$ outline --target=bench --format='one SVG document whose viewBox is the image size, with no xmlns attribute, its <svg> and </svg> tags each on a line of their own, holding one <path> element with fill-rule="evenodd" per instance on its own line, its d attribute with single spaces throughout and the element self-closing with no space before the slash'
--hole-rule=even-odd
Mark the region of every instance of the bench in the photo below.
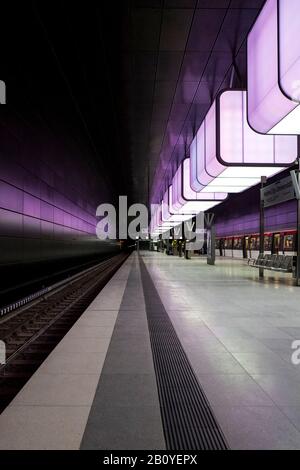
<svg viewBox="0 0 300 470">
<path fill-rule="evenodd" d="M 252 267 L 257 268 L 265 269 L 278 272 L 287 273 L 293 273 L 293 256 L 279 255 L 267 255 L 259 254 L 258 259 L 250 259 L 247 264 Z"/>
</svg>

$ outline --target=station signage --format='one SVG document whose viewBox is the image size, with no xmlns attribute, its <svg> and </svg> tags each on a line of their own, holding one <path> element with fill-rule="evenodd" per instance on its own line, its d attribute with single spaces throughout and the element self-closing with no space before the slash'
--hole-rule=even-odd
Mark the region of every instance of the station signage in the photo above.
<svg viewBox="0 0 300 470">
<path fill-rule="evenodd" d="M 294 186 L 291 175 L 261 189 L 261 199 L 264 203 L 264 208 L 268 207 L 285 202 L 289 200 L 295 199 L 296 197 Z"/>
</svg>

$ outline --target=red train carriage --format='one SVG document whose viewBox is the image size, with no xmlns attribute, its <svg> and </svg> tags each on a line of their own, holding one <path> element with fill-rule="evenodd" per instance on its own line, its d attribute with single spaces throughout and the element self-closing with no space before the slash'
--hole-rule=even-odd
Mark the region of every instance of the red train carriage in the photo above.
<svg viewBox="0 0 300 470">
<path fill-rule="evenodd" d="M 216 254 L 220 256 L 239 259 L 256 258 L 260 251 L 260 235 L 256 233 L 257 234 L 247 234 L 235 236 L 217 237 L 216 242 Z M 297 230 L 287 230 L 283 231 L 266 232 L 264 236 L 264 254 L 288 254 L 292 256 L 296 256 Z"/>
</svg>

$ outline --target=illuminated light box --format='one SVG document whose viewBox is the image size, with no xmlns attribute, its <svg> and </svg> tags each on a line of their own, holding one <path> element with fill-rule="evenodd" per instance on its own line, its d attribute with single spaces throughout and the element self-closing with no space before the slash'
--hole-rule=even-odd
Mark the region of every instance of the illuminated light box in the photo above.
<svg viewBox="0 0 300 470">
<path fill-rule="evenodd" d="M 300 134 L 300 46 L 299 35 L 300 27 L 299 0 L 267 0 L 267 1 L 248 37 L 247 47 L 248 51 L 248 117 L 250 125 L 258 132 L 266 134 Z"/>
<path fill-rule="evenodd" d="M 181 217 L 177 218 L 172 216 L 168 211 L 168 204 L 165 204 L 163 200 L 158 211 L 157 223 L 157 226 L 167 230 L 174 228 L 182 222 L 182 218 Z"/>
<path fill-rule="evenodd" d="M 191 170 L 190 183 L 193 190 L 202 194 L 214 192 L 238 193 L 260 182 L 261 176 L 270 177 L 294 163 L 297 157 L 297 137 L 281 135 L 263 135 L 256 132 L 250 127 L 247 121 L 247 92 L 239 90 L 225 90 L 220 93 L 211 107 L 196 136 L 190 147 Z"/>
<path fill-rule="evenodd" d="M 194 215 L 212 208 L 227 198 L 227 193 L 214 193 L 216 192 L 201 194 L 194 191 L 190 185 L 191 159 L 187 158 L 180 165 L 173 179 L 172 184 L 169 189 L 170 212 L 177 214 L 194 214 Z"/>
<path fill-rule="evenodd" d="M 155 209 L 152 214 L 150 224 L 150 232 L 152 236 L 157 234 L 158 232 L 159 234 L 158 225 L 158 216 L 157 214 L 158 208 L 155 208 Z"/>
<path fill-rule="evenodd" d="M 168 231 L 175 227 L 178 223 L 179 222 L 175 223 L 164 222 L 162 219 L 162 206 L 158 205 L 155 210 L 152 216 L 150 226 L 150 230 L 151 236 L 156 236 L 163 233 Z"/>
<path fill-rule="evenodd" d="M 172 187 L 170 187 L 166 192 L 163 199 L 162 204 L 162 212 L 161 210 L 162 217 L 162 221 L 168 223 L 172 223 L 177 225 L 181 223 L 190 219 L 191 217 L 190 212 L 189 214 L 177 213 L 174 211 L 171 205 L 172 198 Z M 171 189 L 171 194 L 170 192 Z"/>
</svg>

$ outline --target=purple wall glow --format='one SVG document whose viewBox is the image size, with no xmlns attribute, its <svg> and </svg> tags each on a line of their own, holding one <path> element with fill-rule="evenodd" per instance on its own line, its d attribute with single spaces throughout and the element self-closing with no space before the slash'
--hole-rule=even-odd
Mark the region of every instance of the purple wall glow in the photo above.
<svg viewBox="0 0 300 470">
<path fill-rule="evenodd" d="M 232 197 L 221 206 L 214 209 L 216 216 L 216 230 L 217 236 L 230 236 L 247 234 L 248 235 L 259 233 L 259 189 L 256 187 L 249 190 L 244 193 L 239 194 Z M 296 229 L 297 217 L 297 212 L 296 201 L 290 201 L 265 209 L 265 231 L 272 231 Z"/>
<path fill-rule="evenodd" d="M 34 131 L 24 124 L 14 119 L 14 125 L 5 126 L 0 122 L 0 263 L 26 262 L 81 255 L 102 251 L 103 246 L 96 237 L 95 230 L 97 221 L 95 215 L 97 206 L 102 202 L 109 201 L 109 194 L 100 176 L 83 157 L 90 150 L 81 148 L 65 134 L 63 140 L 41 127 Z"/>
<path fill-rule="evenodd" d="M 300 130 L 299 118 L 300 114 L 299 104 L 300 50 L 298 38 L 300 25 L 298 0 L 267 0 L 248 38 L 248 87 L 249 105 L 248 116 L 251 126 L 258 132 L 274 134 L 299 134 Z"/>
</svg>

